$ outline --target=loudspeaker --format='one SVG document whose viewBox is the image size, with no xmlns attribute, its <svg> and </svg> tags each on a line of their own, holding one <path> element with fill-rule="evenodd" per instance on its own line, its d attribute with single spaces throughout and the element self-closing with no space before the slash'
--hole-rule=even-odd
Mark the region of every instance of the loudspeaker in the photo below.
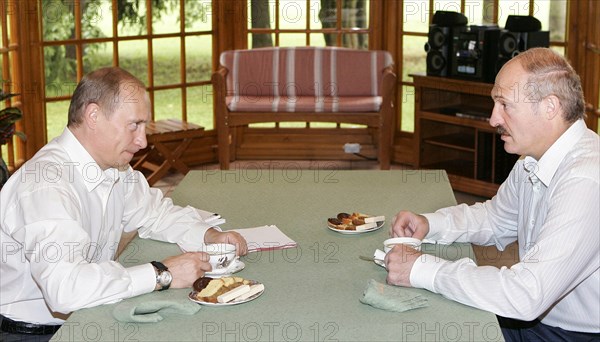
<svg viewBox="0 0 600 342">
<path fill-rule="evenodd" d="M 432 21 L 432 24 L 440 26 L 448 27 L 453 26 L 466 26 L 468 22 L 468 18 L 464 15 L 458 12 L 444 11 L 435 11 Z"/>
<path fill-rule="evenodd" d="M 425 45 L 425 50 L 427 53 L 426 63 L 427 67 L 427 75 L 440 76 L 448 76 L 448 72 L 449 58 L 451 53 L 449 49 L 450 48 L 451 34 L 451 27 L 443 27 L 435 25 L 431 25 L 429 30 L 427 43 Z"/>
<path fill-rule="evenodd" d="M 527 16 L 509 15 L 504 28 L 509 31 L 516 32 L 533 32 L 541 30 L 541 22 L 536 18 L 531 16 Z"/>
<path fill-rule="evenodd" d="M 498 39 L 500 34 L 500 30 L 496 25 L 486 26 L 481 26 L 471 25 L 468 30 L 456 33 L 453 39 L 453 52 L 451 60 L 451 76 L 459 78 L 468 79 L 476 81 L 493 82 L 495 77 L 495 72 L 496 60 L 498 57 Z"/>
<path fill-rule="evenodd" d="M 498 40 L 498 56 L 496 68 L 497 73 L 503 65 L 513 57 L 522 52 L 534 47 L 549 47 L 550 38 L 549 37 L 549 31 L 525 32 L 515 32 L 503 29 Z"/>
<path fill-rule="evenodd" d="M 453 53 L 452 48 L 452 37 L 458 32 L 466 30 L 467 17 L 462 14 L 457 12 L 441 11 L 436 11 L 433 16 L 432 25 L 429 26 L 428 40 L 424 47 L 427 54 L 426 64 L 427 66 L 427 75 L 432 76 L 449 76 L 451 68 L 451 57 Z"/>
</svg>

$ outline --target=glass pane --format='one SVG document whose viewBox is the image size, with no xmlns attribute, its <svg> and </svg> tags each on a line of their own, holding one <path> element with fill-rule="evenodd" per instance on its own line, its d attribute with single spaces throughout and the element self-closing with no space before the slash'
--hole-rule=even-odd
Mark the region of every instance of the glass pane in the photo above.
<svg viewBox="0 0 600 342">
<path fill-rule="evenodd" d="M 68 111 L 70 101 L 60 101 L 58 102 L 47 102 L 46 105 L 47 139 L 48 141 L 60 135 L 67 123 Z"/>
<path fill-rule="evenodd" d="M 256 33 L 252 34 L 248 34 L 248 47 L 251 48 L 270 47 L 274 46 L 275 38 L 274 34 L 264 33 Z"/>
<path fill-rule="evenodd" d="M 43 31 L 42 35 L 44 41 L 66 40 L 64 39 L 74 38 L 75 31 L 74 8 L 74 3 L 71 1 L 44 1 L 42 4 L 42 19 Z"/>
<path fill-rule="evenodd" d="M 112 56 L 113 54 L 112 43 L 97 43 L 95 44 L 87 44 L 83 46 L 84 55 L 83 58 L 83 68 L 85 74 L 102 67 L 112 66 Z"/>
<path fill-rule="evenodd" d="M 110 1 L 102 0 L 100 1 L 83 1 L 83 9 L 81 26 L 82 38 L 111 37 L 113 36 L 112 23 L 112 7 Z"/>
<path fill-rule="evenodd" d="M 436 11 L 445 11 L 456 12 L 461 13 L 460 0 L 435 0 L 434 3 L 434 14 L 435 12 Z"/>
<path fill-rule="evenodd" d="M 426 73 L 426 58 L 427 54 L 424 49 L 424 46 L 427 40 L 427 37 L 415 36 L 409 36 L 405 35 L 403 38 L 403 58 L 402 77 L 402 81 L 407 82 L 412 82 L 412 78 L 408 76 L 408 74 L 417 73 Z"/>
<path fill-rule="evenodd" d="M 203 126 L 206 130 L 210 130 L 214 128 L 213 111 L 213 89 L 211 84 L 195 87 L 187 87 L 187 107 L 188 121 Z"/>
<path fill-rule="evenodd" d="M 180 32 L 180 1 L 163 1 L 161 9 L 155 2 L 152 13 L 152 33 L 155 34 L 171 33 Z"/>
<path fill-rule="evenodd" d="M 411 32 L 428 32 L 429 26 L 429 0 L 414 0 L 412 1 L 407 1 L 403 2 L 403 16 L 402 20 L 403 24 L 403 30 Z"/>
<path fill-rule="evenodd" d="M 181 89 L 170 89 L 168 90 L 154 91 L 154 119 L 155 121 L 172 118 L 181 119 L 182 108 L 182 104 Z"/>
<path fill-rule="evenodd" d="M 181 83 L 180 71 L 181 67 L 180 52 L 180 38 L 164 38 L 162 39 L 154 39 L 153 42 L 154 73 L 153 77 L 155 85 L 164 85 Z"/>
<path fill-rule="evenodd" d="M 321 6 L 322 0 L 309 0 L 309 8 L 308 12 L 309 18 L 309 29 L 320 29 L 326 27 L 322 24 L 322 20 L 324 20 L 320 17 L 325 15 L 325 12 L 321 12 Z"/>
<path fill-rule="evenodd" d="M 369 27 L 368 16 L 368 1 L 364 0 L 359 0 L 355 1 L 347 1 L 342 5 L 346 6 L 342 9 L 342 28 L 360 28 L 364 29 Z"/>
<path fill-rule="evenodd" d="M 197 0 L 193 1 L 185 1 L 185 27 L 187 32 L 196 31 L 208 31 L 212 30 L 212 20 L 213 16 L 212 7 L 212 0 Z"/>
<path fill-rule="evenodd" d="M 401 107 L 402 111 L 401 120 L 401 130 L 408 132 L 414 132 L 414 106 L 415 94 L 414 87 L 405 85 L 402 85 L 402 98 Z"/>
<path fill-rule="evenodd" d="M 558 53 L 563 56 L 565 56 L 565 48 L 560 46 L 551 46 L 550 48 Z"/>
<path fill-rule="evenodd" d="M 143 35 L 147 33 L 146 20 L 146 2 L 137 0 L 121 0 L 117 2 L 118 23 L 117 30 L 119 36 L 130 36 Z"/>
<path fill-rule="evenodd" d="M 248 15 L 250 19 L 248 22 L 248 29 L 257 28 L 274 28 L 275 18 L 275 0 L 263 1 L 256 1 L 248 0 L 248 6 L 249 11 Z"/>
<path fill-rule="evenodd" d="M 565 42 L 567 2 L 563 0 L 556 0 L 554 1 L 536 1 L 534 6 L 534 15 L 542 24 L 542 30 L 546 31 L 550 31 L 550 41 L 558 41 Z"/>
<path fill-rule="evenodd" d="M 295 46 L 306 46 L 307 44 L 306 38 L 306 34 L 300 33 L 296 33 L 298 34 L 280 34 L 279 39 L 280 39 L 279 44 L 279 46 L 288 46 L 286 47 Z"/>
<path fill-rule="evenodd" d="M 529 0 L 499 0 L 498 23 L 499 27 L 504 27 L 508 16 L 511 15 L 529 15 L 530 6 L 529 5 Z"/>
<path fill-rule="evenodd" d="M 314 33 L 309 35 L 310 40 L 309 45 L 312 46 L 326 46 L 325 39 L 325 35 L 321 33 Z M 335 38 L 334 41 L 335 43 Z"/>
<path fill-rule="evenodd" d="M 200 36 L 186 37 L 186 76 L 187 82 L 206 81 L 210 80 L 212 71 L 212 35 L 204 35 Z"/>
<path fill-rule="evenodd" d="M 368 34 L 364 33 L 360 34 L 343 34 L 342 37 L 342 46 L 344 47 L 358 49 L 367 50 L 368 48 Z"/>
<path fill-rule="evenodd" d="M 44 47 L 44 61 L 46 85 L 46 94 L 57 93 L 61 94 L 57 96 L 65 95 L 61 89 L 68 85 L 72 85 L 77 83 L 76 66 L 76 54 L 75 45 L 59 45 Z M 66 93 L 70 96 L 70 91 Z"/>
<path fill-rule="evenodd" d="M 469 23 L 475 25 L 488 24 L 492 23 L 493 15 L 493 8 L 492 4 L 488 1 L 480 0 L 470 0 L 465 2 L 465 8 L 464 15 L 467 16 Z"/>
<path fill-rule="evenodd" d="M 143 40 L 133 40 L 129 41 L 121 41 L 118 43 L 119 49 L 119 66 L 125 69 L 142 81 L 144 84 L 148 85 L 148 64 L 147 41 Z"/>
<path fill-rule="evenodd" d="M 307 12 L 305 0 L 288 0 L 284 1 L 279 1 L 279 28 L 284 30 L 287 29 L 306 29 Z"/>
</svg>

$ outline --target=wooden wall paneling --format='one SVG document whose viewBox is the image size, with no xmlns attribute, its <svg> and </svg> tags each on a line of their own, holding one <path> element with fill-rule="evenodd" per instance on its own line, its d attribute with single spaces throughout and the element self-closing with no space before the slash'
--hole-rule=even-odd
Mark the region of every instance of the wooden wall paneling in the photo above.
<svg viewBox="0 0 600 342">
<path fill-rule="evenodd" d="M 586 99 L 588 105 L 586 109 L 587 115 L 587 123 L 589 127 L 597 132 L 599 131 L 598 123 L 600 116 L 599 100 L 600 94 L 600 19 L 600 2 L 596 0 L 588 0 L 587 5 L 587 37 L 585 45 L 585 61 L 586 69 L 584 82 L 583 86 Z"/>
<path fill-rule="evenodd" d="M 22 158 L 21 162 L 31 158 L 46 142 L 46 122 L 45 107 L 43 102 L 44 86 L 43 52 L 41 46 L 41 42 L 39 20 L 41 15 L 37 0 L 22 0 L 11 2 L 16 8 L 18 18 L 23 18 L 23 20 L 16 20 L 13 33 L 17 34 L 20 48 L 18 59 L 19 65 L 14 69 L 16 82 L 18 82 L 16 91 L 21 94 L 23 117 L 21 122 L 24 132 L 27 136 L 26 144 L 19 143 L 18 157 Z"/>
<path fill-rule="evenodd" d="M 597 98 L 598 90 L 598 76 L 600 72 L 599 62 L 600 56 L 594 48 L 594 42 L 598 41 L 600 36 L 598 20 L 599 11 L 598 8 L 600 5 L 597 0 L 589 0 L 585 1 L 573 1 L 569 2 L 568 11 L 568 24 L 567 57 L 581 78 L 584 92 L 587 104 L 586 108 L 587 116 L 586 122 L 589 128 L 598 131 L 598 114 L 597 110 L 598 102 Z"/>
</svg>

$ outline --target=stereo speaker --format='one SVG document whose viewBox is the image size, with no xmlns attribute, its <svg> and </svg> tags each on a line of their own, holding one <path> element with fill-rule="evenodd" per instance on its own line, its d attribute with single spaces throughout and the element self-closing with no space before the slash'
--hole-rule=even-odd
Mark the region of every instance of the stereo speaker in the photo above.
<svg viewBox="0 0 600 342">
<path fill-rule="evenodd" d="M 541 22 L 534 17 L 530 16 L 508 15 L 506 23 L 504 29 L 514 32 L 533 32 L 541 30 Z"/>
<path fill-rule="evenodd" d="M 440 26 L 448 27 L 455 26 L 466 26 L 468 22 L 468 18 L 463 14 L 458 12 L 444 11 L 436 11 L 432 19 L 432 24 Z"/>
<path fill-rule="evenodd" d="M 451 68 L 451 57 L 453 53 L 452 49 L 453 47 L 452 40 L 454 35 L 458 32 L 466 30 L 466 25 L 468 21 L 467 17 L 460 13 L 447 11 L 436 11 L 433 16 L 432 23 L 429 28 L 428 40 L 424 47 L 427 54 L 426 62 L 427 68 L 427 75 L 432 76 L 449 76 Z"/>
<path fill-rule="evenodd" d="M 450 75 L 453 77 L 493 83 L 495 76 L 496 59 L 498 58 L 498 39 L 500 34 L 500 30 L 496 25 L 484 26 L 471 25 L 468 30 L 456 33 L 453 39 L 453 52 L 451 60 L 452 67 Z"/>
<path fill-rule="evenodd" d="M 498 40 L 498 57 L 496 67 L 496 72 L 498 72 L 504 64 L 508 62 L 511 58 L 522 52 L 534 47 L 549 47 L 550 38 L 549 37 L 549 31 L 525 32 L 516 32 L 503 29 Z"/>
</svg>

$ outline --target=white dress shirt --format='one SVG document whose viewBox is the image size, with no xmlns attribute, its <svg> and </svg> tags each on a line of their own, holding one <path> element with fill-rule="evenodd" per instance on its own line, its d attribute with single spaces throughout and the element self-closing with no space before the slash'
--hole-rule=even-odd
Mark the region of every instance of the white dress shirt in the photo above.
<svg viewBox="0 0 600 342">
<path fill-rule="evenodd" d="M 518 239 L 520 262 L 510 268 L 478 267 L 472 260 L 465 258 L 452 262 L 426 255 L 416 261 L 410 275 L 411 284 L 441 294 L 450 299 L 506 317 L 529 321 L 538 318 L 545 324 L 573 331 L 599 333 L 600 329 L 600 180 L 599 135 L 585 127 L 585 123 L 580 119 L 562 135 L 538 161 L 530 157 L 519 160 L 495 197 L 488 201 L 471 206 L 463 205 L 441 209 L 426 216 L 430 224 L 430 232 L 426 238 L 437 240 L 441 243 L 470 242 L 480 245 L 496 245 L 501 251 L 510 243 Z"/>
<path fill-rule="evenodd" d="M 204 234 L 209 227 L 194 208 L 176 206 L 157 189 L 150 188 L 143 175 L 131 168 L 123 172 L 113 169 L 102 171 L 69 129 L 65 129 L 61 136 L 50 142 L 16 172 L 4 186 L 0 194 L 0 241 L 1 245 L 0 282 L 0 314 L 15 320 L 43 324 L 59 324 L 63 322 L 55 313 L 68 313 L 79 309 L 107 303 L 153 291 L 156 285 L 154 268 L 149 264 L 126 268 L 113 260 L 122 232 L 137 230 L 140 237 L 178 243 L 183 250 L 198 250 L 204 240 Z"/>
</svg>

